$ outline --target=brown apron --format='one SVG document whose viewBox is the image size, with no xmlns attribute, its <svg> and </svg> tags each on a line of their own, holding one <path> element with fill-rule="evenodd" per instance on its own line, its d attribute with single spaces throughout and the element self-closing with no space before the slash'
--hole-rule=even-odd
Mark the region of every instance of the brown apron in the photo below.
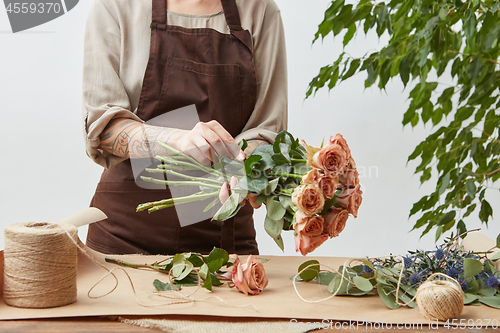
<svg viewBox="0 0 500 333">
<path fill-rule="evenodd" d="M 152 0 L 152 17 L 150 54 L 143 82 L 137 113 L 140 118 L 146 121 L 170 111 L 194 104 L 200 120 L 205 122 L 215 119 L 234 137 L 240 133 L 253 111 L 256 99 L 256 77 L 253 61 L 252 40 L 249 31 L 242 29 L 235 0 L 221 0 L 226 21 L 231 34 L 224 34 L 209 28 L 190 29 L 167 25 L 166 0 Z M 145 189 L 137 185 L 133 174 L 130 160 L 126 160 L 112 168 L 103 172 L 91 205 L 100 209 L 107 215 L 108 219 L 88 226 L 87 245 L 100 252 L 117 254 L 132 253 L 155 254 L 173 254 L 183 252 L 192 252 L 208 253 L 214 246 L 223 248 L 231 253 L 246 254 L 258 254 L 252 216 L 253 210 L 247 203 L 234 218 L 226 221 L 221 228 L 208 220 L 187 226 L 181 227 L 174 207 L 149 214 L 145 212 L 135 213 L 138 204 L 172 197 L 168 189 Z"/>
</svg>

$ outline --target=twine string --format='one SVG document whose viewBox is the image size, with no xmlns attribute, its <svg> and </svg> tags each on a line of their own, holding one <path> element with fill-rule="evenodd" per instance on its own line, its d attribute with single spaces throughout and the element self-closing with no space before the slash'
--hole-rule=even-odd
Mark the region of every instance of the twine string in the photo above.
<svg viewBox="0 0 500 333">
<path fill-rule="evenodd" d="M 235 308 L 251 308 L 258 312 L 258 310 L 253 304 L 235 305 L 230 304 L 220 297 L 218 296 L 209 296 L 204 298 L 198 299 L 192 297 L 202 286 L 199 271 L 195 271 L 198 278 L 198 285 L 192 292 L 186 295 L 182 293 L 172 281 L 172 271 L 174 267 L 182 266 L 183 267 L 190 266 L 184 263 L 180 263 L 173 266 L 171 270 L 168 271 L 168 278 L 169 284 L 173 286 L 175 290 L 169 292 L 174 292 L 176 295 L 169 295 L 161 294 L 161 292 L 148 292 L 146 293 L 165 298 L 175 299 L 176 301 L 159 304 L 147 304 L 142 302 L 139 297 L 132 279 L 128 272 L 124 268 L 118 267 L 110 269 L 103 265 L 87 252 L 88 251 L 76 241 L 70 237 L 72 241 L 81 252 L 85 256 L 97 265 L 107 271 L 106 274 L 101 277 L 88 291 L 87 296 L 92 299 L 98 299 L 107 296 L 117 289 L 119 282 L 118 278 L 114 273 L 114 271 L 119 270 L 123 271 L 129 282 L 136 301 L 140 306 L 149 308 L 188 303 L 203 302 L 212 299 L 216 299 L 227 306 Z M 101 295 L 95 296 L 90 295 L 93 289 L 99 285 L 108 275 L 112 275 L 115 281 L 113 288 L 107 292 Z M 67 230 L 63 227 L 69 237 L 70 235 Z"/>
</svg>

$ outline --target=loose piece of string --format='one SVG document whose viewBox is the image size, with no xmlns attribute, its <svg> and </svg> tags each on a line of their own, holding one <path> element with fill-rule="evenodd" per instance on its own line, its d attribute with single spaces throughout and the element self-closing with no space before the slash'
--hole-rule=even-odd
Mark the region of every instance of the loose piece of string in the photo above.
<svg viewBox="0 0 500 333">
<path fill-rule="evenodd" d="M 356 259 L 347 259 L 344 263 L 342 271 L 342 274 L 337 270 L 327 265 L 319 263 L 318 264 L 314 263 L 309 265 L 305 267 L 301 270 L 293 277 L 292 282 L 296 293 L 298 297 L 302 300 L 307 303 L 318 303 L 326 301 L 336 296 L 342 287 L 342 280 L 346 281 L 350 284 L 355 284 L 346 276 L 347 268 L 350 267 L 351 263 L 357 261 L 361 262 L 364 260 L 368 260 L 389 258 L 399 257 L 397 256 L 383 256 L 385 257 L 380 257 Z M 316 266 L 328 268 L 330 270 L 322 270 L 340 274 L 341 280 L 336 290 L 327 297 L 322 299 L 316 300 L 305 300 L 299 292 L 296 285 L 297 278 L 305 271 L 310 268 Z M 399 290 L 399 282 L 401 281 L 403 270 L 401 270 L 398 285 Z"/>
<path fill-rule="evenodd" d="M 228 303 L 218 296 L 209 296 L 201 299 L 197 299 L 190 297 L 201 288 L 201 279 L 198 271 L 196 271 L 198 278 L 198 284 L 195 290 L 185 296 L 171 281 L 171 271 L 168 271 L 168 275 L 169 283 L 176 289 L 175 291 L 179 297 L 172 297 L 164 294 L 160 294 L 160 292 L 147 292 L 151 294 L 165 298 L 174 299 L 179 299 L 176 301 L 153 305 L 149 304 L 145 304 L 139 299 L 132 279 L 125 269 L 118 267 L 110 270 L 99 262 L 88 253 L 87 250 L 71 237 L 68 231 L 61 224 L 61 226 L 71 240 L 82 253 L 85 256 L 97 265 L 108 272 L 98 280 L 89 290 L 87 294 L 90 299 L 98 299 L 106 296 L 112 293 L 119 286 L 119 281 L 117 277 L 114 273 L 115 270 L 120 270 L 124 272 L 128 279 L 132 289 L 135 299 L 140 306 L 151 308 L 152 307 L 160 307 L 169 305 L 189 303 L 200 302 L 206 301 L 213 298 L 230 307 L 237 308 L 251 308 L 258 312 L 258 310 L 253 304 L 239 305 L 233 305 Z M 115 284 L 113 288 L 105 294 L 97 296 L 91 296 L 90 294 L 94 288 L 98 286 L 108 275 L 112 275 L 115 280 Z M 182 263 L 171 267 L 184 266 L 189 266 L 186 264 Z"/>
</svg>

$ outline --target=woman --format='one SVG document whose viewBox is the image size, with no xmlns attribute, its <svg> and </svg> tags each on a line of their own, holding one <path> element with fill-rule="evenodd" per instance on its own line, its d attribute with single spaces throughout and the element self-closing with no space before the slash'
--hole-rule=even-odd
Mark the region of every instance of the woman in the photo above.
<svg viewBox="0 0 500 333">
<path fill-rule="evenodd" d="M 203 163 L 209 163 L 214 153 L 245 158 L 235 143 L 243 139 L 249 140 L 251 149 L 264 142 L 272 142 L 276 133 L 286 128 L 287 115 L 286 64 L 283 28 L 280 13 L 272 0 L 95 0 L 87 21 L 85 36 L 83 92 L 84 125 L 87 154 L 97 163 L 105 167 L 91 204 L 107 213 L 108 219 L 91 225 L 87 237 L 88 246 L 101 252 L 116 253 L 170 254 L 188 251 L 207 253 L 215 246 L 241 254 L 258 254 L 251 205 L 245 205 L 237 216 L 219 227 L 208 220 L 185 227 L 180 226 L 174 207 L 150 215 L 135 213 L 135 207 L 140 203 L 164 199 L 169 193 L 164 190 L 145 189 L 136 183 L 129 158 L 146 158 L 153 154 L 165 154 L 155 142 L 160 140 L 190 154 Z M 161 123 L 154 126 L 143 123 L 174 110 L 195 104 L 200 122 L 193 127 L 180 129 L 182 123 Z"/>
</svg>

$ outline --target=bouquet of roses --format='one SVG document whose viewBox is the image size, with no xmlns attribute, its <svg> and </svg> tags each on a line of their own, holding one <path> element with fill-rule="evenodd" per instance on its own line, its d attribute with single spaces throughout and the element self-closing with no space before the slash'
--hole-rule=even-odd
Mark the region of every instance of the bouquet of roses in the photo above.
<svg viewBox="0 0 500 333">
<path fill-rule="evenodd" d="M 144 176 L 143 180 L 172 186 L 181 185 L 191 185 L 200 187 L 200 191 L 188 196 L 168 199 L 139 205 L 137 211 L 147 210 L 151 212 L 183 203 L 215 198 L 206 208 L 206 212 L 217 204 L 223 187 L 231 183 L 230 196 L 222 197 L 223 204 L 213 216 L 213 221 L 224 221 L 234 216 L 244 204 L 243 199 L 251 194 L 256 204 L 265 203 L 267 210 L 264 226 L 266 231 L 283 251 L 284 246 L 281 234 L 282 230 L 294 230 L 296 249 L 303 255 L 310 253 L 329 238 L 337 237 L 342 231 L 350 214 L 356 217 L 362 198 L 357 170 L 349 148 L 344 138 L 339 134 L 331 138 L 319 148 L 307 145 L 303 140 L 302 144 L 285 130 L 277 135 L 273 144 L 259 146 L 242 162 L 219 155 L 219 161 L 210 167 L 203 165 L 191 157 L 159 141 L 172 155 L 155 157 L 163 163 L 155 169 L 146 169 L 150 172 L 167 174 L 182 178 L 182 181 L 161 180 Z M 203 177 L 194 177 L 184 172 L 189 170 L 199 170 L 207 174 Z M 240 146 L 244 150 L 247 145 L 244 140 Z"/>
</svg>

